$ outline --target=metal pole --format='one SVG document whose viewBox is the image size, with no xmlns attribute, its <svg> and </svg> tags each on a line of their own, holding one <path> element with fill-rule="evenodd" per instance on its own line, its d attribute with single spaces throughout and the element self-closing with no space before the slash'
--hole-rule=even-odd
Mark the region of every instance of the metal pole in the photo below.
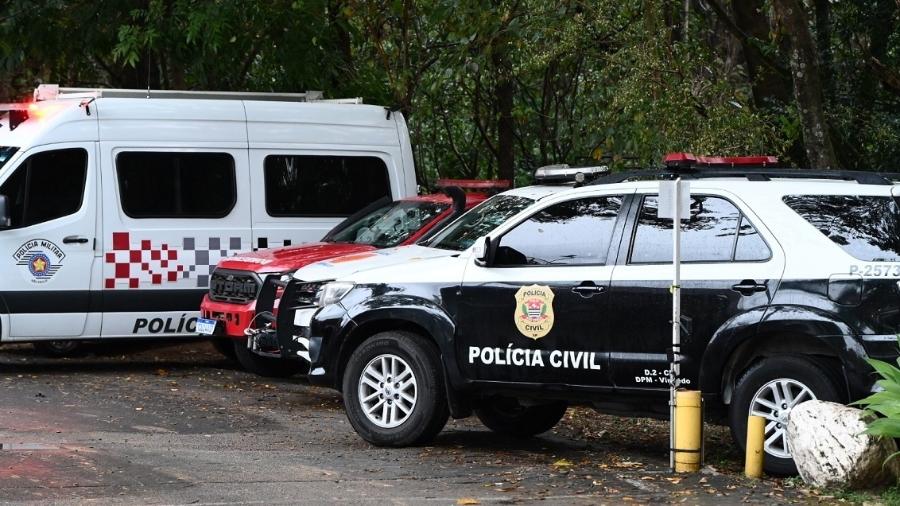
<svg viewBox="0 0 900 506">
<path fill-rule="evenodd" d="M 681 197 L 681 181 L 679 177 L 675 182 L 673 204 L 673 283 L 671 289 L 673 299 L 672 304 L 672 361 L 670 365 L 669 381 L 670 385 L 670 467 L 674 472 L 675 466 L 674 456 L 675 442 L 675 397 L 680 369 L 678 362 L 680 354 L 680 316 L 681 310 L 680 305 L 680 251 L 681 229 L 681 211 L 680 207 Z"/>
</svg>

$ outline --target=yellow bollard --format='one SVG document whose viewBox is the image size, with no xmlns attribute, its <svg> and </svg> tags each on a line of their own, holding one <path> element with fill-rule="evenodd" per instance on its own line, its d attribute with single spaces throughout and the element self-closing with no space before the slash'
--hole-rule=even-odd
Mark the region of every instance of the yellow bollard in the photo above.
<svg viewBox="0 0 900 506">
<path fill-rule="evenodd" d="M 678 390 L 676 394 L 675 405 L 675 452 L 674 459 L 676 472 L 695 472 L 699 471 L 701 463 L 702 433 L 702 412 L 701 407 L 702 403 L 701 392 L 697 391 Z"/>
<path fill-rule="evenodd" d="M 763 474 L 763 464 L 764 450 L 763 450 L 766 419 L 760 416 L 751 415 L 748 419 L 746 442 L 745 471 L 745 476 L 753 478 L 761 478 Z"/>
</svg>

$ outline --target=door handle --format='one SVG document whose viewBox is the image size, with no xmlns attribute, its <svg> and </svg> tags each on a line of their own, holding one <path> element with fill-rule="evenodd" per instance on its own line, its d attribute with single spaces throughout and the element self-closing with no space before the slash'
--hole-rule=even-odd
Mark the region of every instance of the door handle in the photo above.
<svg viewBox="0 0 900 506">
<path fill-rule="evenodd" d="M 84 244 L 90 241 L 88 238 L 72 235 L 74 236 L 68 236 L 63 239 L 63 244 Z"/>
<path fill-rule="evenodd" d="M 589 298 L 596 294 L 599 294 L 604 292 L 606 288 L 603 286 L 599 286 L 589 281 L 585 281 L 579 285 L 572 288 L 571 291 L 577 294 L 584 298 Z"/>
<path fill-rule="evenodd" d="M 732 286 L 732 290 L 736 291 L 746 296 L 752 295 L 752 294 L 765 291 L 767 290 L 767 285 L 764 283 L 758 283 L 754 280 L 743 280 L 739 283 Z"/>
</svg>

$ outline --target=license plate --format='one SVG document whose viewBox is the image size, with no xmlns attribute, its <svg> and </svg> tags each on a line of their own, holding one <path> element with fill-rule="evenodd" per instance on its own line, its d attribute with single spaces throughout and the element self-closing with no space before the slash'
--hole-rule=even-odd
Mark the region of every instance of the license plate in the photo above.
<svg viewBox="0 0 900 506">
<path fill-rule="evenodd" d="M 214 335 L 215 333 L 218 322 L 218 320 L 199 318 L 196 325 L 196 330 L 199 334 L 206 335 Z"/>
</svg>

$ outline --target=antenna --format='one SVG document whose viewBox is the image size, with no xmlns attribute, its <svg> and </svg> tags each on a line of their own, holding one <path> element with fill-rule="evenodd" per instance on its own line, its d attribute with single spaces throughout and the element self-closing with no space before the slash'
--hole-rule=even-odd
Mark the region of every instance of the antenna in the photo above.
<svg viewBox="0 0 900 506">
<path fill-rule="evenodd" d="M 150 99 L 151 87 L 151 76 L 150 78 L 151 70 L 151 49 L 148 43 L 147 52 L 148 67 L 147 72 L 147 96 L 146 98 Z"/>
</svg>

